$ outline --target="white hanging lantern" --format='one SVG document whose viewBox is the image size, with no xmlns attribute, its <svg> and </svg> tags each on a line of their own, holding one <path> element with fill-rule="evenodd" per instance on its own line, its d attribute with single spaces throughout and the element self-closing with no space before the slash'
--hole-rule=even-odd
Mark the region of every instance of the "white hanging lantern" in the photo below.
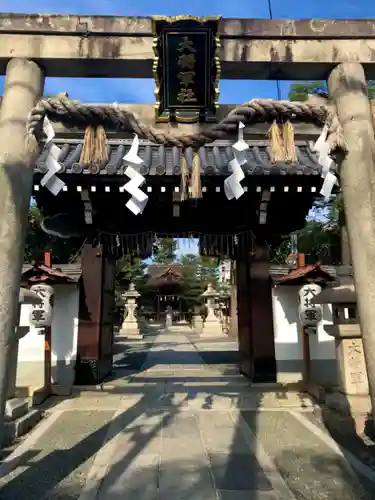
<svg viewBox="0 0 375 500">
<path fill-rule="evenodd" d="M 43 284 L 39 284 L 31 286 L 30 290 L 36 293 L 41 299 L 41 304 L 33 304 L 30 315 L 30 322 L 33 326 L 37 328 L 41 328 L 51 326 L 53 317 L 53 310 L 54 292 L 53 288 L 49 285 Z"/>
<path fill-rule="evenodd" d="M 302 286 L 299 292 L 299 313 L 301 322 L 303 326 L 316 326 L 322 319 L 322 305 L 313 304 L 312 301 L 322 290 L 321 286 L 315 283 L 310 283 Z"/>
</svg>

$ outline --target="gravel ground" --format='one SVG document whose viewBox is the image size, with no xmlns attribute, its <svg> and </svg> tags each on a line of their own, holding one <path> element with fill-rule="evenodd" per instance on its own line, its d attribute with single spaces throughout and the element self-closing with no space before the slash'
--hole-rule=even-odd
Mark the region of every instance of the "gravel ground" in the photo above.
<svg viewBox="0 0 375 500">
<path fill-rule="evenodd" d="M 333 438 L 338 444 L 346 449 L 375 471 L 375 441 L 362 432 L 359 436 L 356 432 L 354 423 L 352 417 L 339 411 L 326 408 L 322 408 L 312 413 L 305 414 L 309 419 L 322 430 Z"/>
</svg>

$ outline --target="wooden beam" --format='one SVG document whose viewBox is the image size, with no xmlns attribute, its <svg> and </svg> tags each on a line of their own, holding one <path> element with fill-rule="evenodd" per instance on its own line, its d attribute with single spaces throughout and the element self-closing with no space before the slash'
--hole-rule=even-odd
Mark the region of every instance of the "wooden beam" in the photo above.
<svg viewBox="0 0 375 500">
<path fill-rule="evenodd" d="M 7 61 L 15 56 L 34 59 L 43 65 L 47 76 L 59 77 L 152 78 L 153 48 L 152 22 L 150 18 L 138 18 L 95 16 L 40 15 L 2 14 L 0 18 L 0 73 L 4 73 Z M 221 61 L 223 79 L 255 79 L 304 80 L 325 79 L 332 68 L 340 62 L 362 62 L 368 79 L 375 79 L 375 20 L 360 21 L 314 20 L 293 21 L 287 20 L 224 19 L 219 23 L 222 36 Z"/>
</svg>

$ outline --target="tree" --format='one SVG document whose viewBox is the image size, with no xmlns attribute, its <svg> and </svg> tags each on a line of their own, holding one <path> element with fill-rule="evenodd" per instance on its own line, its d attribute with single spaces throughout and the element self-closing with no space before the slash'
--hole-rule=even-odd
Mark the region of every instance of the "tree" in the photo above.
<svg viewBox="0 0 375 500">
<path fill-rule="evenodd" d="M 291 84 L 288 96 L 289 100 L 294 101 L 307 101 L 309 93 L 310 94 L 320 95 L 328 98 L 328 92 L 327 85 L 325 81 L 314 81 L 312 82 L 303 82 L 295 83 Z M 368 81 L 368 94 L 370 99 L 375 99 L 375 81 Z"/>
<path fill-rule="evenodd" d="M 328 202 L 318 198 L 314 203 L 312 209 L 314 215 L 308 219 L 305 225 L 301 230 L 297 231 L 298 239 L 298 250 L 303 253 L 307 254 L 311 260 L 333 263 L 342 262 L 343 258 L 347 262 L 348 256 L 343 254 L 347 245 L 347 236 L 345 228 L 344 214 L 340 195 L 333 195 Z M 316 81 L 313 82 L 292 83 L 288 96 L 291 101 L 307 101 L 309 93 L 328 97 L 328 89 L 325 81 Z M 368 81 L 368 94 L 370 99 L 375 99 L 375 81 Z M 284 254 L 288 249 L 288 243 L 284 242 L 276 251 L 277 258 L 282 258 Z"/>
<path fill-rule="evenodd" d="M 200 264 L 200 257 L 197 255 L 191 254 L 187 254 L 180 257 L 180 263 L 184 266 L 183 270 L 184 278 L 182 284 L 182 292 L 186 305 L 187 309 L 194 309 L 195 305 L 200 304 L 203 302 L 201 295 L 204 291 L 205 285 L 201 279 L 199 270 Z"/>
<path fill-rule="evenodd" d="M 179 261 L 184 267 L 184 278 L 182 284 L 184 298 L 188 309 L 192 309 L 195 305 L 204 303 L 201 295 L 207 287 L 208 283 L 211 283 L 215 286 L 218 280 L 218 266 L 217 259 L 191 254 L 186 254 L 181 257 Z"/>
<path fill-rule="evenodd" d="M 41 229 L 41 222 L 43 217 L 37 206 L 34 204 L 29 207 L 28 227 L 25 244 L 24 263 L 30 263 L 43 260 L 43 252 L 50 250 L 51 252 L 53 264 L 65 263 L 69 263 L 74 256 L 78 254 L 83 241 L 71 238 L 67 239 L 63 239 L 49 235 Z"/>
<path fill-rule="evenodd" d="M 307 82 L 295 83 L 291 84 L 289 92 L 288 97 L 290 101 L 302 101 L 302 102 L 307 100 L 309 94 L 313 94 L 326 96 L 328 91 L 327 90 L 326 83 L 323 81 L 317 81 L 315 82 Z"/>
<path fill-rule="evenodd" d="M 177 240 L 171 238 L 158 238 L 154 245 L 154 259 L 155 263 L 160 264 L 170 264 L 176 261 Z"/>
<path fill-rule="evenodd" d="M 116 280 L 120 286 L 128 286 L 132 281 L 136 286 L 144 281 L 145 275 L 145 269 L 147 268 L 147 264 L 138 256 L 125 255 L 117 261 L 116 266 Z"/>
<path fill-rule="evenodd" d="M 129 288 L 130 283 L 134 283 L 136 289 L 141 295 L 142 305 L 148 297 L 148 292 L 147 285 L 148 276 L 146 272 L 147 265 L 139 256 L 125 255 L 116 262 L 116 290 L 115 288 L 116 300 L 118 303 L 122 303 L 122 293 Z"/>
<path fill-rule="evenodd" d="M 218 281 L 219 273 L 218 260 L 215 258 L 204 256 L 200 256 L 199 260 L 200 270 L 200 276 L 202 281 L 203 281 L 206 287 L 208 283 L 215 285 Z"/>
</svg>

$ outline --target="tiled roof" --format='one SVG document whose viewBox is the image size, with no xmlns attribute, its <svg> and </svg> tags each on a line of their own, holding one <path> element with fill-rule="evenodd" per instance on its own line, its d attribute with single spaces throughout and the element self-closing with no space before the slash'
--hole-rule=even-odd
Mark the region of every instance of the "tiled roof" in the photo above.
<svg viewBox="0 0 375 500">
<path fill-rule="evenodd" d="M 279 279 L 278 284 L 288 284 L 297 283 L 306 279 L 310 278 L 321 279 L 325 281 L 333 281 L 334 277 L 326 271 L 318 264 L 308 265 L 293 270 Z"/>
<path fill-rule="evenodd" d="M 294 164 L 284 162 L 272 163 L 270 157 L 270 147 L 268 141 L 248 141 L 250 147 L 247 151 L 247 162 L 242 166 L 246 175 L 320 175 L 321 168 L 318 163 L 316 154 L 312 151 L 308 142 L 304 141 L 296 141 L 296 147 L 298 162 Z M 78 174 L 123 175 L 125 169 L 123 157 L 129 150 L 132 140 L 128 139 L 108 140 L 108 154 L 109 160 L 106 165 L 100 166 L 96 165 L 89 167 L 79 163 L 83 143 L 83 139 L 56 139 L 55 144 L 61 148 L 61 154 L 59 160 L 62 166 L 61 173 Z M 139 155 L 144 161 L 140 168 L 140 172 L 144 175 L 180 175 L 181 154 L 185 154 L 189 169 L 192 164 L 193 152 L 192 148 L 186 148 L 185 153 L 178 147 L 159 146 L 146 141 L 141 141 Z M 228 164 L 233 158 L 233 153 L 230 141 L 216 141 L 215 143 L 199 148 L 199 154 L 201 161 L 201 174 L 206 175 L 229 175 Z M 37 162 L 35 172 L 44 173 L 47 169 L 45 162 L 48 151 L 44 150 Z"/>
<path fill-rule="evenodd" d="M 352 282 L 352 277 L 353 271 L 351 266 L 343 265 L 337 265 L 339 266 L 331 265 L 321 265 L 320 267 L 329 274 L 334 277 L 341 282 L 345 279 L 346 281 L 349 277 L 350 282 Z M 281 277 L 289 274 L 290 270 L 287 265 L 280 265 L 270 264 L 270 273 L 273 279 L 277 280 Z"/>
<path fill-rule="evenodd" d="M 22 277 L 26 273 L 30 271 L 34 268 L 39 268 L 41 272 L 47 270 L 46 274 L 52 273 L 55 277 L 68 278 L 74 282 L 78 282 L 81 276 L 82 272 L 82 268 L 80 262 L 75 264 L 57 264 L 51 269 L 43 265 L 34 266 L 30 264 L 24 264 L 22 268 Z"/>
<path fill-rule="evenodd" d="M 157 265 L 151 265 L 149 266 L 147 271 L 150 277 L 155 278 L 159 278 L 170 272 L 177 276 L 182 277 L 183 277 L 183 272 L 184 268 L 183 265 L 179 264 L 167 264 L 161 265 L 155 264 Z"/>
</svg>

